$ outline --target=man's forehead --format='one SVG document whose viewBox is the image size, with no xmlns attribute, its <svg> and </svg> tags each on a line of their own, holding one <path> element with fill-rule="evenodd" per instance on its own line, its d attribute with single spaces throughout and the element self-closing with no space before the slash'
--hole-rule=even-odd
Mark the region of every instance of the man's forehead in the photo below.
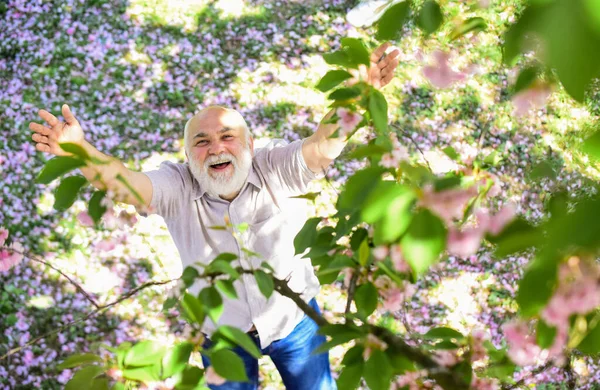
<svg viewBox="0 0 600 390">
<path fill-rule="evenodd" d="M 232 110 L 230 111 L 214 109 L 197 114 L 192 121 L 191 125 L 192 131 L 192 136 L 200 132 L 209 133 L 218 132 L 225 128 L 233 129 L 238 129 L 243 126 L 243 120 L 239 114 Z"/>
</svg>

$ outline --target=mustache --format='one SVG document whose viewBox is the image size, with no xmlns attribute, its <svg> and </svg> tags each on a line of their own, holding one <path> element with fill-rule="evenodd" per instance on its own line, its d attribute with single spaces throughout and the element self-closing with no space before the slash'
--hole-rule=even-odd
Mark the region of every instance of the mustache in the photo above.
<svg viewBox="0 0 600 390">
<path fill-rule="evenodd" d="M 234 165 L 235 168 L 237 161 L 237 160 L 235 156 L 229 153 L 222 153 L 218 155 L 214 155 L 207 157 L 207 158 L 204 163 L 204 167 L 207 169 L 212 165 L 223 163 L 230 162 Z"/>
</svg>

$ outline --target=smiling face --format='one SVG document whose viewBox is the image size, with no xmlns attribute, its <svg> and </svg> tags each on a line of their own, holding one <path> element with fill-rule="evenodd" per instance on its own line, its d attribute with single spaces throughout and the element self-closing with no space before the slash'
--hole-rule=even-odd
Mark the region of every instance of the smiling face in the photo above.
<svg viewBox="0 0 600 390">
<path fill-rule="evenodd" d="M 246 123 L 237 111 L 216 106 L 212 106 L 201 111 L 197 114 L 187 123 L 184 136 L 186 153 L 188 158 L 191 171 L 202 187 L 212 196 L 218 196 L 230 200 L 237 196 L 247 177 L 251 166 L 253 150 L 253 140 L 249 136 Z"/>
</svg>

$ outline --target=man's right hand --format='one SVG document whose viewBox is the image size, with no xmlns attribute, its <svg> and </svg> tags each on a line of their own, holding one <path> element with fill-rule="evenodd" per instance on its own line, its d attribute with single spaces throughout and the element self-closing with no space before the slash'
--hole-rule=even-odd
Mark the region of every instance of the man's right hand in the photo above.
<svg viewBox="0 0 600 390">
<path fill-rule="evenodd" d="M 61 122 L 52 114 L 45 110 L 39 110 L 38 114 L 47 124 L 48 126 L 34 122 L 30 122 L 29 128 L 36 133 L 32 135 L 32 139 L 36 142 L 36 150 L 43 152 L 50 153 L 57 156 L 64 156 L 71 155 L 60 148 L 59 143 L 73 143 L 82 145 L 84 141 L 84 136 L 83 131 L 79 123 L 66 104 L 62 105 L 62 114 L 66 122 Z"/>
</svg>

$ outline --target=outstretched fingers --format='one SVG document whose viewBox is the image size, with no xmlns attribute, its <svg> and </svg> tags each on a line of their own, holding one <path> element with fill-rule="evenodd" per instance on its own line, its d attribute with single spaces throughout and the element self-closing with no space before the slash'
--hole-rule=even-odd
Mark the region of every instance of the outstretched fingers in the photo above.
<svg viewBox="0 0 600 390">
<path fill-rule="evenodd" d="M 44 136 L 48 136 L 52 133 L 51 129 L 43 125 L 34 122 L 30 122 L 29 127 L 32 131 L 36 131 L 35 132 Z"/>
<path fill-rule="evenodd" d="M 38 115 L 43 119 L 52 127 L 53 127 L 60 123 L 58 119 L 54 115 L 49 112 L 45 110 L 42 109 L 38 111 Z"/>
<path fill-rule="evenodd" d="M 73 124 L 77 122 L 76 118 L 70 110 L 69 106 L 67 104 L 63 104 L 62 107 L 62 113 L 64 118 L 68 125 L 69 124 Z"/>
<path fill-rule="evenodd" d="M 387 49 L 390 45 L 390 43 L 389 42 L 385 42 L 385 43 L 381 45 L 376 49 L 375 49 L 371 55 L 370 60 L 373 63 L 377 64 Z"/>
</svg>

